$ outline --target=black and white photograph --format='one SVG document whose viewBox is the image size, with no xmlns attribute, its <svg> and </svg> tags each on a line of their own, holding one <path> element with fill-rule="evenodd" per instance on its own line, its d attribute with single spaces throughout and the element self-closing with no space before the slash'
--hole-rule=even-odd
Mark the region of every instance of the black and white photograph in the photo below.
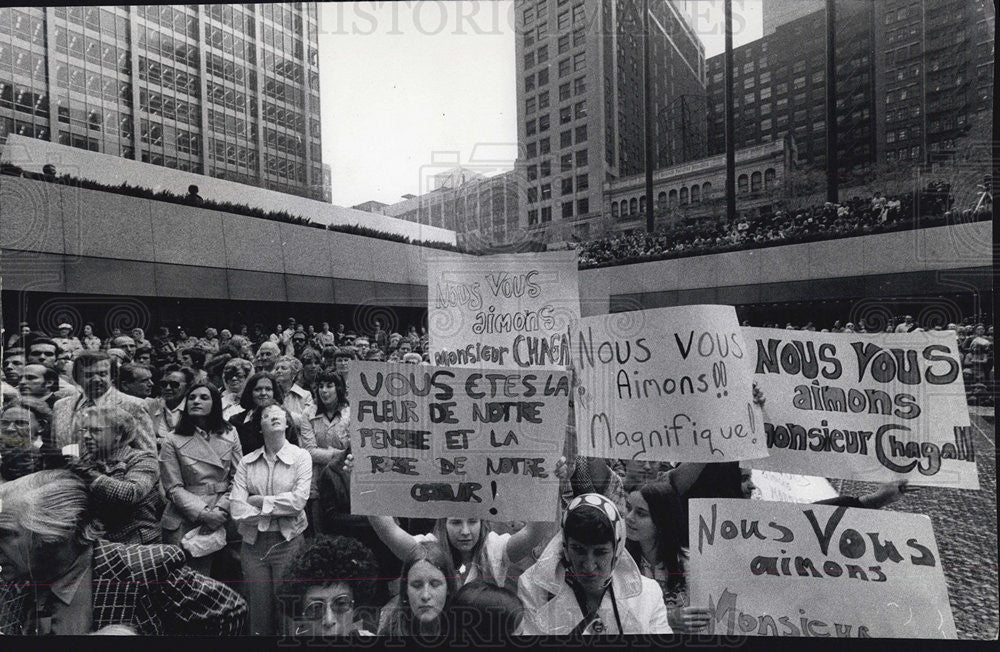
<svg viewBox="0 0 1000 652">
<path fill-rule="evenodd" d="M 982 0 L 377 0 L 242 4 L 0 5 L 0 647 L 44 636 L 245 637 L 251 646 L 562 646 L 805 646 L 818 637 L 853 645 L 970 645 L 999 638 L 994 326 L 994 189 L 999 177 L 994 123 L 995 2 Z"/>
</svg>

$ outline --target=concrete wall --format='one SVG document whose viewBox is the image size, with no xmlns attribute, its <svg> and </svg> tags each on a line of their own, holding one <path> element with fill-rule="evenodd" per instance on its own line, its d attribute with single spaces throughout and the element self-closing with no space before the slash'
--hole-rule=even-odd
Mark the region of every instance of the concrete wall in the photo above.
<svg viewBox="0 0 1000 652">
<path fill-rule="evenodd" d="M 235 182 L 110 155 L 92 152 L 60 144 L 12 134 L 3 147 L 1 160 L 32 172 L 40 172 L 47 162 L 56 165 L 58 174 L 66 174 L 110 185 L 127 183 L 158 191 L 163 190 L 185 195 L 190 184 L 199 185 L 199 194 L 205 199 L 249 205 L 263 210 L 286 211 L 324 225 L 334 224 L 362 226 L 408 237 L 414 241 L 456 243 L 456 232 L 447 229 L 414 223 L 382 215 L 343 207 Z"/>
</svg>

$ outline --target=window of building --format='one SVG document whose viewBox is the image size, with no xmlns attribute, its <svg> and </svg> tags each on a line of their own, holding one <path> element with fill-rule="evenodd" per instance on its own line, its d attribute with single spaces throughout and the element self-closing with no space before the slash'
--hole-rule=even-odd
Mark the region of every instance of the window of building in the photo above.
<svg viewBox="0 0 1000 652">
<path fill-rule="evenodd" d="M 578 200 L 577 201 L 577 215 L 586 215 L 589 211 L 589 198 L 583 198 Z"/>
<path fill-rule="evenodd" d="M 587 116 L 586 103 L 585 101 L 579 101 L 574 106 L 574 116 L 577 120 L 583 118 Z"/>
<path fill-rule="evenodd" d="M 527 179 L 530 181 L 536 180 L 538 176 L 538 170 L 537 165 L 528 165 L 527 168 Z"/>
<path fill-rule="evenodd" d="M 576 72 L 583 70 L 586 64 L 586 56 L 585 52 L 579 52 L 573 56 L 573 70 Z"/>
<path fill-rule="evenodd" d="M 537 145 L 535 142 L 531 142 L 526 145 L 526 154 L 529 159 L 537 157 Z"/>
<path fill-rule="evenodd" d="M 552 212 L 551 206 L 543 206 L 541 209 L 541 223 L 551 222 L 552 216 L 551 210 Z"/>
<path fill-rule="evenodd" d="M 559 101 L 565 101 L 571 97 L 571 86 L 569 81 L 565 83 L 560 85 L 559 88 Z"/>
<path fill-rule="evenodd" d="M 586 83 L 584 77 L 579 77 L 574 80 L 574 95 L 580 95 L 586 91 Z"/>
<path fill-rule="evenodd" d="M 738 176 L 737 183 L 738 194 L 744 195 L 748 193 L 749 189 L 749 180 L 747 174 L 742 174 Z M 681 203 L 684 203 L 683 199 Z"/>
<path fill-rule="evenodd" d="M 683 206 L 687 205 L 689 202 L 689 191 L 687 187 L 682 187 L 680 190 L 680 205 Z"/>
<path fill-rule="evenodd" d="M 581 143 L 586 141 L 588 137 L 586 124 L 576 127 L 575 133 L 576 143 Z"/>
<path fill-rule="evenodd" d="M 700 203 L 701 199 L 701 190 L 699 184 L 694 184 L 691 188 L 690 195 L 691 203 L 696 204 Z"/>
<path fill-rule="evenodd" d="M 570 106 L 565 106 L 560 109 L 560 124 L 565 124 L 572 121 L 572 112 Z"/>
<path fill-rule="evenodd" d="M 528 225 L 536 225 L 538 222 L 538 209 L 533 209 L 528 211 Z"/>
<path fill-rule="evenodd" d="M 561 195 L 568 195 L 573 193 L 573 177 L 568 177 L 561 180 Z"/>
<path fill-rule="evenodd" d="M 527 198 L 529 203 L 537 203 L 537 188 L 532 187 L 527 189 Z"/>
<path fill-rule="evenodd" d="M 545 132 L 549 129 L 550 125 L 550 118 L 549 114 L 545 114 L 538 118 L 538 125 L 539 133 Z"/>
<path fill-rule="evenodd" d="M 589 178 L 587 174 L 581 174 L 576 176 L 576 186 L 578 191 L 585 190 L 589 188 Z"/>
<path fill-rule="evenodd" d="M 551 160 L 546 159 L 540 162 L 540 176 L 544 178 L 551 175 Z"/>
<path fill-rule="evenodd" d="M 771 105 L 768 101 L 760 105 L 760 113 L 763 117 L 763 115 L 767 115 L 771 113 Z"/>
<path fill-rule="evenodd" d="M 761 189 L 762 179 L 761 171 L 754 171 L 751 175 L 751 193 L 759 193 Z"/>
<path fill-rule="evenodd" d="M 530 120 L 526 122 L 526 135 L 530 136 L 535 134 L 537 129 L 537 124 L 535 120 Z"/>
<path fill-rule="evenodd" d="M 755 79 L 752 77 L 748 77 L 744 79 L 743 85 L 744 89 L 749 89 L 755 87 Z"/>
<path fill-rule="evenodd" d="M 743 96 L 743 100 L 744 104 L 748 105 L 753 104 L 754 100 L 754 94 L 752 93 L 748 93 Z"/>
<path fill-rule="evenodd" d="M 531 69 L 535 64 L 535 52 L 529 52 L 524 55 L 524 65 L 525 69 Z"/>
<path fill-rule="evenodd" d="M 629 201 L 629 215 L 634 215 L 638 214 L 638 200 L 635 198 L 631 198 Z"/>
<path fill-rule="evenodd" d="M 533 96 L 532 98 L 528 98 L 525 102 L 525 111 L 527 115 L 531 115 L 531 114 L 535 113 L 537 104 L 536 100 Z"/>
<path fill-rule="evenodd" d="M 541 110 L 547 109 L 549 106 L 549 91 L 542 91 L 538 96 L 538 109 Z"/>
<path fill-rule="evenodd" d="M 774 188 L 776 177 L 776 170 L 773 168 L 769 168 L 765 170 L 764 177 L 764 186 L 765 190 L 770 190 Z"/>
<path fill-rule="evenodd" d="M 550 153 L 550 141 L 548 137 L 539 140 L 539 153 L 543 155 Z"/>
<path fill-rule="evenodd" d="M 806 80 L 805 76 L 798 76 L 793 81 L 793 90 L 802 90 L 805 86 Z"/>
<path fill-rule="evenodd" d="M 535 81 L 536 79 L 534 74 L 530 74 L 525 79 L 525 92 L 532 92 L 535 88 Z"/>
<path fill-rule="evenodd" d="M 573 46 L 576 47 L 580 45 L 584 42 L 585 38 L 585 27 L 581 27 L 573 30 Z"/>
<path fill-rule="evenodd" d="M 579 23 L 583 21 L 585 17 L 585 11 L 584 4 L 582 3 L 574 6 L 572 10 L 572 16 L 574 24 Z"/>
<path fill-rule="evenodd" d="M 563 148 L 568 147 L 572 145 L 572 130 L 568 130 L 560 133 L 560 147 Z"/>
<path fill-rule="evenodd" d="M 763 119 L 760 124 L 760 128 L 762 132 L 766 132 L 770 131 L 772 124 L 772 120 L 768 118 L 769 119 Z"/>
<path fill-rule="evenodd" d="M 538 86 L 540 87 L 548 84 L 549 80 L 549 70 L 546 68 L 540 70 L 537 74 L 538 78 Z"/>
<path fill-rule="evenodd" d="M 576 152 L 576 163 L 577 167 L 583 167 L 588 165 L 588 150 L 584 149 Z"/>
<path fill-rule="evenodd" d="M 572 153 L 563 154 L 560 158 L 560 172 L 566 172 L 572 170 L 573 164 L 573 157 Z"/>
<path fill-rule="evenodd" d="M 557 27 L 559 32 L 563 32 L 567 30 L 570 24 L 570 13 L 568 10 L 559 13 L 557 19 Z"/>
<path fill-rule="evenodd" d="M 764 87 L 760 89 L 759 95 L 761 100 L 767 99 L 771 97 L 772 92 L 770 87 Z"/>
<path fill-rule="evenodd" d="M 786 94 L 788 90 L 788 86 L 787 82 L 782 82 L 777 85 L 776 89 L 776 93 L 780 95 L 782 94 Z"/>
<path fill-rule="evenodd" d="M 558 40 L 558 54 L 564 54 L 569 49 L 570 45 L 570 34 L 567 33 L 560 36 Z"/>
<path fill-rule="evenodd" d="M 558 73 L 560 78 L 565 76 L 571 73 L 572 69 L 572 63 L 570 58 L 567 58 L 560 61 L 558 65 Z"/>
<path fill-rule="evenodd" d="M 552 194 L 551 191 L 551 184 L 547 183 L 541 185 L 541 191 L 540 195 L 542 200 L 546 200 L 551 199 Z"/>
<path fill-rule="evenodd" d="M 614 201 L 611 204 L 611 215 L 612 219 L 617 219 L 619 216 L 619 207 L 618 202 Z"/>
<path fill-rule="evenodd" d="M 540 64 L 546 62 L 548 59 L 548 46 L 543 44 L 536 52 L 537 62 Z M 540 33 L 538 37 L 541 41 L 543 37 Z M 538 29 L 541 30 L 541 24 Z"/>
</svg>

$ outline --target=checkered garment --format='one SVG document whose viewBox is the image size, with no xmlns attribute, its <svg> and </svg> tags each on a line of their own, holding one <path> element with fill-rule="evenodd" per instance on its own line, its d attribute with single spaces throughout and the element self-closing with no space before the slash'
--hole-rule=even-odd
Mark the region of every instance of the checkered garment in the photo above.
<svg viewBox="0 0 1000 652">
<path fill-rule="evenodd" d="M 247 612 L 246 602 L 232 589 L 185 566 L 185 555 L 179 547 L 166 545 L 126 545 L 102 541 L 93 548 L 93 631 L 115 624 L 131 625 L 140 635 L 236 635 L 243 633 Z M 0 586 L 0 632 L 19 635 L 22 631 L 23 611 L 29 589 Z"/>
</svg>

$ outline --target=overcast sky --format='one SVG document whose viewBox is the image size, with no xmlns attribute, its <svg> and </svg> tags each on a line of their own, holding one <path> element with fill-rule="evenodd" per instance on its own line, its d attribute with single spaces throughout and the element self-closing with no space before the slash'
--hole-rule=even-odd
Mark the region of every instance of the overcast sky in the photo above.
<svg viewBox="0 0 1000 652">
<path fill-rule="evenodd" d="M 429 176 L 459 164 L 469 165 L 489 175 L 511 167 L 516 156 L 516 103 L 513 2 L 509 0 L 460 2 L 427 0 L 416 2 L 319 3 L 319 52 L 324 161 L 332 166 L 333 204 L 351 206 L 371 199 L 393 204 L 405 193 L 418 194 L 431 190 Z M 723 51 L 722 0 L 685 2 L 709 57 Z M 760 37 L 760 0 L 734 0 L 735 45 Z"/>
</svg>

